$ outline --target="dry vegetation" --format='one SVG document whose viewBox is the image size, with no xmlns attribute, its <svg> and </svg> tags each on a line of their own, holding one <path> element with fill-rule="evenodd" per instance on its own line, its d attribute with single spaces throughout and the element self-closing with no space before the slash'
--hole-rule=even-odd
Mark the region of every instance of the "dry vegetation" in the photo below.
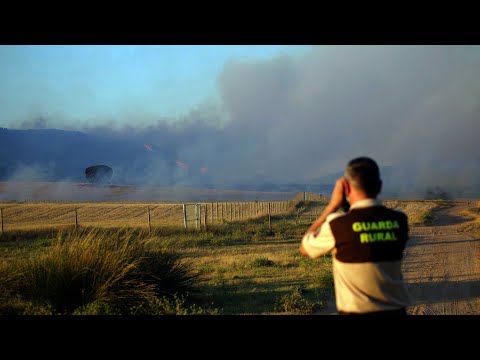
<svg viewBox="0 0 480 360">
<path fill-rule="evenodd" d="M 428 224 L 433 218 L 433 214 L 434 210 L 444 205 L 446 202 L 442 200 L 427 200 L 414 200 L 410 201 L 404 200 L 384 200 L 383 203 L 386 206 L 393 209 L 399 210 L 405 213 L 409 220 L 409 225 L 417 225 Z"/>
<path fill-rule="evenodd" d="M 9 230 L 31 230 L 43 228 L 62 228 L 75 226 L 75 208 L 77 212 L 77 220 L 80 227 L 139 227 L 148 228 L 148 207 L 150 211 L 151 227 L 177 226 L 183 228 L 183 209 L 182 204 L 152 203 L 23 203 L 0 203 L 0 207 L 3 213 L 4 229 Z M 207 224 L 218 224 L 224 222 L 230 222 L 263 216 L 268 213 L 268 202 L 237 202 L 235 203 L 212 203 L 202 204 L 201 224 L 204 224 L 203 210 L 207 209 Z M 271 202 L 270 210 L 271 214 L 286 214 L 291 210 L 294 202 Z M 188 227 L 195 227 L 195 204 L 186 205 Z"/>
<path fill-rule="evenodd" d="M 51 264 L 59 264 L 56 259 L 64 256 L 57 241 L 58 235 L 52 228 L 66 227 L 69 234 L 74 220 L 74 209 L 78 208 L 79 234 L 86 233 L 85 227 L 106 228 L 109 233 L 103 233 L 97 240 L 103 242 L 116 237 L 116 229 L 122 227 L 131 237 L 152 239 L 148 242 L 161 248 L 166 247 L 181 255 L 181 263 L 200 274 L 197 285 L 198 291 L 185 297 L 172 297 L 168 300 L 157 299 L 141 311 L 154 313 L 241 314 L 308 314 L 320 309 L 333 292 L 331 257 L 327 256 L 314 260 L 302 257 L 298 252 L 299 241 L 308 224 L 323 211 L 325 203 L 320 201 L 279 202 L 271 206 L 272 218 L 272 231 L 268 225 L 268 218 L 264 216 L 267 205 L 258 202 L 224 203 L 224 224 L 217 224 L 216 220 L 221 212 L 219 206 L 207 207 L 207 231 L 193 229 L 194 223 L 189 224 L 189 231 L 183 231 L 182 204 L 146 203 L 6 203 L 0 205 L 4 209 L 5 229 L 0 246 L 0 271 L 4 284 L 15 281 L 15 273 L 4 270 L 14 263 L 32 263 L 46 256 Z M 446 203 L 435 201 L 409 201 L 387 200 L 385 205 L 405 212 L 413 226 L 421 224 L 432 218 L 433 210 Z M 0 307 L 18 313 L 51 314 L 52 308 L 28 303 L 27 307 L 24 299 L 12 297 Z M 112 309 L 95 301 L 90 305 L 76 310 L 77 314 L 112 313 Z M 152 235 L 147 234 L 147 206 L 151 209 Z M 92 246 L 95 242 L 93 237 L 83 238 L 79 235 L 78 242 Z M 194 218 L 194 206 L 188 209 L 187 218 Z M 240 220 L 245 215 L 249 215 L 249 220 Z M 80 248 L 76 246 L 77 253 L 81 254 Z M 96 260 L 91 266 L 102 261 Z M 127 227 L 137 228 L 127 231 Z M 79 255 L 78 259 L 86 258 Z"/>
<path fill-rule="evenodd" d="M 329 255 L 316 261 L 301 257 L 298 252 L 298 239 L 304 230 L 303 224 L 295 225 L 292 221 L 277 219 L 270 232 L 267 222 L 262 219 L 241 224 L 231 224 L 212 228 L 208 231 L 155 230 L 151 237 L 143 230 L 108 230 L 104 232 L 81 230 L 78 234 L 63 232 L 70 240 L 65 248 L 61 234 L 47 234 L 28 241 L 20 235 L 14 238 L 4 237 L 4 241 L 0 242 L 0 282 L 4 288 L 22 289 L 20 298 L 12 296 L 0 302 L 0 313 L 32 313 L 39 314 L 57 312 L 60 304 L 71 301 L 69 296 L 61 295 L 74 278 L 77 291 L 76 301 L 70 308 L 59 308 L 78 314 L 115 314 L 119 305 L 123 313 L 138 313 L 137 301 L 148 303 L 139 310 L 149 313 L 204 314 L 308 314 L 321 308 L 325 300 L 331 296 L 332 288 L 331 261 Z M 122 287 L 121 291 L 131 294 L 132 306 L 124 303 L 118 304 L 115 287 L 96 281 L 101 289 L 107 288 L 108 292 L 104 296 L 91 295 L 88 302 L 80 302 L 86 293 L 80 285 L 93 283 L 86 275 L 102 274 L 105 263 L 110 273 L 124 263 L 122 259 L 132 258 L 126 265 L 146 256 L 124 256 L 129 248 L 124 246 L 113 246 L 116 250 L 114 254 L 104 252 L 104 248 L 111 249 L 117 239 L 126 235 L 131 239 L 141 240 L 148 237 L 150 249 L 167 249 L 181 255 L 182 268 L 187 268 L 200 275 L 196 285 L 198 292 L 188 294 L 188 300 L 174 296 L 166 300 L 152 298 L 150 293 Z M 42 293 L 43 286 L 56 290 L 51 294 Z M 93 289 L 89 288 L 88 294 L 97 294 Z M 31 280 L 25 283 L 23 273 Z M 155 257 L 154 265 L 161 262 Z M 129 240 L 129 246 L 136 243 Z M 121 266 L 118 272 L 124 274 Z M 112 277 L 100 276 L 107 280 Z M 16 286 L 7 286 L 10 282 Z M 137 299 L 145 295 L 150 297 Z M 156 277 L 163 279 L 165 275 Z"/>
<path fill-rule="evenodd" d="M 458 213 L 472 220 L 465 224 L 464 224 L 461 229 L 464 232 L 471 232 L 477 236 L 480 236 L 480 201 L 476 202 L 471 201 L 468 205 L 464 210 Z"/>
<path fill-rule="evenodd" d="M 299 240 L 279 240 L 271 239 L 247 244 L 223 247 L 216 246 L 198 247 L 192 247 L 184 252 L 185 259 L 195 264 L 195 268 L 201 272 L 204 278 L 202 300 L 203 305 L 211 304 L 219 309 L 222 314 L 289 314 L 300 313 L 309 314 L 325 305 L 325 301 L 331 296 L 333 282 L 330 256 L 325 256 L 318 260 L 312 260 L 301 256 L 298 251 Z"/>
<path fill-rule="evenodd" d="M 162 305 L 171 300 L 173 294 L 183 294 L 195 289 L 198 273 L 192 270 L 191 266 L 181 261 L 180 256 L 169 250 L 152 244 L 155 239 L 149 238 L 144 234 L 121 230 L 114 232 L 95 229 L 90 231 L 64 233 L 59 232 L 54 239 L 34 241 L 33 247 L 22 248 L 23 243 L 15 249 L 19 256 L 3 256 L 0 265 L 0 286 L 3 290 L 0 296 L 0 313 L 12 314 L 30 312 L 33 307 L 33 313 L 72 314 L 167 314 L 169 309 Z M 9 244 L 0 250 L 8 253 Z"/>
</svg>

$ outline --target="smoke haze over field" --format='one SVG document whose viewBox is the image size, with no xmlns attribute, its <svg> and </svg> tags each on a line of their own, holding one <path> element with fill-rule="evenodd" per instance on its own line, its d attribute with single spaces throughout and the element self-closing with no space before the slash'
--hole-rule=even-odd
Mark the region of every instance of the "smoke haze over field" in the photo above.
<svg viewBox="0 0 480 360">
<path fill-rule="evenodd" d="M 220 99 L 206 101 L 172 122 L 164 118 L 148 125 L 142 114 L 129 116 L 130 125 L 114 129 L 98 118 L 98 126 L 78 128 L 76 134 L 43 130 L 26 132 L 0 131 L 0 170 L 13 179 L 35 178 L 33 170 L 42 174 L 39 180 L 68 179 L 79 181 L 86 166 L 105 163 L 114 169 L 114 179 L 119 182 L 170 185 L 199 185 L 317 183 L 323 177 L 343 170 L 348 160 L 359 155 L 371 156 L 382 166 L 390 167 L 383 184 L 385 192 L 398 195 L 415 193 L 423 195 L 427 187 L 439 186 L 458 196 L 480 196 L 480 151 L 478 145 L 480 131 L 480 51 L 478 46 L 317 46 L 301 56 L 284 55 L 258 61 L 229 61 L 217 77 Z M 22 128 L 48 128 L 49 119 L 40 115 L 26 120 Z"/>
</svg>

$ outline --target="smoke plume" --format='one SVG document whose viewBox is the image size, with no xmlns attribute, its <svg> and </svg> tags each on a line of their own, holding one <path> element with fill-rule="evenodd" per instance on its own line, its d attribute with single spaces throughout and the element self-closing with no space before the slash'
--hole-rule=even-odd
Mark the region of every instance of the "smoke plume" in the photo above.
<svg viewBox="0 0 480 360">
<path fill-rule="evenodd" d="M 130 126 L 112 131 L 112 126 L 82 128 L 94 145 L 75 161 L 79 171 L 84 171 L 81 167 L 103 162 L 113 167 L 117 180 L 148 183 L 206 185 L 274 183 L 317 183 L 330 174 L 342 171 L 349 159 L 359 156 L 370 156 L 389 171 L 384 174 L 384 192 L 395 196 L 421 194 L 428 188 L 437 186 L 458 196 L 480 196 L 480 151 L 478 146 L 480 106 L 480 48 L 476 46 L 318 46 L 300 57 L 282 56 L 256 62 L 229 62 L 217 78 L 221 97 L 218 103 L 207 101 L 173 123 L 161 119 L 154 125 L 139 127 L 133 117 Z M 34 123 L 38 128 L 49 122 L 41 120 Z M 188 165 L 188 170 L 177 166 L 177 161 Z M 145 148 L 144 144 L 151 146 L 152 152 Z"/>
</svg>

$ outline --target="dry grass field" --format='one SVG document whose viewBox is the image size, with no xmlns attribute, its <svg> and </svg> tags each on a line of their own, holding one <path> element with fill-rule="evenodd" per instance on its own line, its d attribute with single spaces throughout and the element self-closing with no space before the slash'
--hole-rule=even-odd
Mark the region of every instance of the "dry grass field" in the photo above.
<svg viewBox="0 0 480 360">
<path fill-rule="evenodd" d="M 31 230 L 45 228 L 56 228 L 75 227 L 75 216 L 79 227 L 133 227 L 148 228 L 148 214 L 150 210 L 150 221 L 151 227 L 184 227 L 183 204 L 173 203 L 0 203 L 5 231 L 10 230 Z M 196 204 L 186 204 L 185 208 L 188 228 L 195 228 L 198 216 L 198 226 L 203 228 L 205 223 L 205 214 L 207 225 L 236 222 L 267 215 L 269 210 L 269 202 L 226 202 L 224 203 L 202 203 L 200 212 L 196 213 Z M 270 211 L 271 215 L 286 214 L 294 207 L 293 202 L 270 202 Z"/>
<path fill-rule="evenodd" d="M 310 314 L 322 308 L 333 295 L 331 260 L 330 255 L 313 260 L 300 256 L 298 248 L 302 234 L 308 226 L 321 212 L 325 206 L 325 200 L 315 201 L 305 201 L 299 196 L 289 201 L 202 202 L 202 215 L 198 218 L 203 231 L 195 231 L 195 204 L 186 205 L 189 232 L 183 232 L 183 205 L 179 202 L 164 203 L 152 200 L 143 202 L 4 202 L 0 204 L 5 232 L 0 243 L 0 265 L 5 266 L 20 259 L 30 259 L 50 251 L 55 232 L 44 232 L 47 228 L 71 230 L 74 226 L 76 209 L 80 237 L 91 228 L 106 228 L 114 239 L 119 228 L 129 227 L 140 238 L 149 238 L 161 248 L 167 246 L 181 254 L 181 261 L 200 274 L 199 292 L 190 295 L 189 304 L 182 302 L 172 305 L 173 313 L 252 314 Z M 438 210 L 449 206 L 447 201 L 427 201 L 383 200 L 385 206 L 404 211 L 409 218 L 412 228 L 416 229 L 434 220 Z M 27 303 L 17 303 L 12 298 L 4 299 L 3 311 L 17 307 L 16 313 L 42 313 L 42 308 L 31 310 L 21 310 Z M 148 207 L 150 211 L 152 233 L 148 232 Z M 268 224 L 268 206 L 272 216 L 271 231 Z M 196 305 L 196 310 L 187 310 L 188 304 Z M 204 228 L 206 210 L 207 232 Z M 99 314 L 104 313 L 102 309 L 97 309 Z"/>
<path fill-rule="evenodd" d="M 91 203 L 87 202 L 77 203 L 15 203 L 0 203 L 2 211 L 3 225 L 4 231 L 15 230 L 30 230 L 50 228 L 74 228 L 76 222 L 79 227 L 105 227 L 109 228 L 132 227 L 148 228 L 150 219 L 150 227 L 184 227 L 183 204 L 179 203 L 160 203 L 156 202 L 136 203 Z M 226 202 L 202 203 L 197 211 L 195 203 L 187 203 L 185 207 L 188 228 L 203 228 L 205 224 L 209 225 L 231 223 L 256 218 L 268 215 L 270 206 L 270 215 L 294 216 L 298 222 L 305 223 L 311 222 L 320 215 L 325 205 L 323 202 L 310 202 L 277 201 L 273 202 Z M 444 202 L 438 201 L 416 201 L 387 200 L 383 201 L 386 206 L 403 211 L 407 214 L 411 225 L 426 223 L 431 217 L 432 211 Z"/>
<path fill-rule="evenodd" d="M 296 193 L 290 192 L 248 191 L 199 188 L 192 188 L 181 186 L 160 186 L 96 185 L 85 183 L 63 182 L 0 182 L 0 202 L 8 202 L 12 201 L 21 202 L 122 202 L 138 202 L 142 203 L 151 202 L 173 203 L 190 202 L 221 202 L 258 201 L 285 201 L 294 197 Z"/>
<path fill-rule="evenodd" d="M 195 189 L 179 187 L 96 186 L 89 184 L 74 183 L 22 182 L 12 183 L 0 182 L 0 206 L 2 210 L 4 230 L 33 230 L 39 228 L 59 228 L 75 226 L 76 221 L 82 227 L 148 227 L 148 209 L 150 209 L 150 223 L 152 227 L 162 227 L 167 226 L 184 227 L 183 204 L 187 204 L 185 209 L 188 227 L 199 227 L 205 223 L 209 224 L 231 222 L 252 218 L 268 214 L 268 202 L 271 202 L 270 214 L 287 213 L 293 203 L 287 201 L 294 198 L 295 193 L 244 191 L 205 189 Z M 195 204 L 202 204 L 201 209 L 196 209 Z"/>
</svg>

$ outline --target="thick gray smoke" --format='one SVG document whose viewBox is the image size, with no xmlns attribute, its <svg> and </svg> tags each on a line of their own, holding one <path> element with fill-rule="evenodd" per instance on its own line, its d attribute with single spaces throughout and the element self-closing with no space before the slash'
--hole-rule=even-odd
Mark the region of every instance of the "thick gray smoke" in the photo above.
<svg viewBox="0 0 480 360">
<path fill-rule="evenodd" d="M 384 174 L 384 193 L 401 196 L 422 195 L 428 187 L 438 186 L 452 192 L 454 196 L 480 196 L 480 151 L 478 146 L 480 110 L 480 46 L 318 46 L 302 57 L 282 56 L 265 61 L 251 62 L 232 62 L 226 65 L 217 80 L 221 96 L 220 104 L 207 103 L 193 110 L 173 125 L 163 121 L 149 127 L 138 128 L 136 119 L 131 119 L 131 127 L 112 132 L 110 127 L 80 130 L 123 145 L 102 147 L 102 161 L 109 161 L 117 176 L 151 183 L 188 184 L 303 183 L 317 183 L 323 177 L 343 170 L 348 160 L 363 155 L 376 159 L 380 166 L 389 166 L 388 174 Z M 175 165 L 177 160 L 189 165 L 189 173 Z M 142 149 L 142 143 L 152 144 L 153 151 Z M 204 175 L 198 172 L 203 166 L 209 169 Z"/>
<path fill-rule="evenodd" d="M 349 159 L 362 155 L 372 156 L 382 166 L 391 166 L 385 185 L 385 192 L 396 193 L 408 192 L 419 194 L 431 185 L 443 187 L 458 194 L 479 194 L 480 176 L 480 151 L 478 146 L 480 111 L 480 46 L 318 46 L 301 59 L 286 56 L 255 63 L 229 63 L 219 78 L 223 109 L 229 119 L 219 137 L 212 137 L 201 131 L 195 134 L 196 143 L 183 151 L 199 154 L 214 162 L 215 178 L 227 181 L 255 181 L 261 179 L 274 182 L 311 182 L 331 173 L 342 170 Z"/>
</svg>

